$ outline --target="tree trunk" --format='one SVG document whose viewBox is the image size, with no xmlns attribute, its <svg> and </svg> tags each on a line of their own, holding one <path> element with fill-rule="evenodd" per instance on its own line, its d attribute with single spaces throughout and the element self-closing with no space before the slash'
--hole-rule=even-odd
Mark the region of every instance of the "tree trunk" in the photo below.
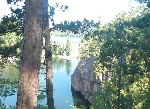
<svg viewBox="0 0 150 109">
<path fill-rule="evenodd" d="M 37 103 L 37 94 L 39 85 L 38 82 L 38 77 L 40 66 L 41 57 L 42 45 L 42 24 L 43 16 L 42 12 L 43 10 L 42 8 L 43 4 L 42 0 L 25 0 L 25 7 L 26 5 L 25 12 L 25 19 L 24 34 L 22 48 L 22 53 L 20 61 L 21 62 L 20 67 L 20 71 L 18 87 L 17 101 L 16 105 L 17 109 L 36 109 Z"/>
<path fill-rule="evenodd" d="M 121 100 L 120 96 L 121 84 L 121 73 L 122 61 L 122 54 L 120 57 L 120 63 L 119 64 L 120 68 L 118 76 L 118 96 L 117 100 L 118 98 L 117 109 L 120 109 L 120 100 Z"/>
<path fill-rule="evenodd" d="M 53 83 L 52 78 L 53 80 L 52 73 L 52 55 L 51 51 L 50 38 L 49 24 L 48 7 L 48 0 L 43 0 L 44 4 L 44 23 L 43 27 L 44 25 L 45 39 L 45 52 L 46 68 L 46 85 L 47 101 L 48 109 L 54 109 L 54 105 L 53 92 Z"/>
<path fill-rule="evenodd" d="M 120 90 L 121 90 L 120 84 L 121 85 L 121 72 L 118 74 L 118 103 L 117 103 L 117 109 L 120 109 Z M 121 70 L 120 70 L 121 71 Z"/>
</svg>

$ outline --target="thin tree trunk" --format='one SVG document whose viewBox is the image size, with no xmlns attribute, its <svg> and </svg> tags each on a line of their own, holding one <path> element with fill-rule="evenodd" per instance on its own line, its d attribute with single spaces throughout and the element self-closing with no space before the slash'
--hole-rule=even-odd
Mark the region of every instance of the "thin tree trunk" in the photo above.
<svg viewBox="0 0 150 109">
<path fill-rule="evenodd" d="M 119 73 L 118 76 L 118 98 L 117 109 L 120 109 L 120 94 L 121 86 L 120 88 L 121 82 L 121 73 Z"/>
<path fill-rule="evenodd" d="M 22 48 L 22 53 L 20 61 L 21 62 L 20 67 L 19 81 L 18 86 L 18 90 L 16 108 L 19 109 L 36 109 L 37 103 L 37 94 L 39 85 L 38 82 L 38 77 L 40 66 L 41 57 L 42 45 L 42 16 L 43 18 L 42 11 L 43 11 L 42 6 L 42 0 L 25 0 L 25 7 L 26 5 L 25 14 L 25 19 L 24 34 Z"/>
<path fill-rule="evenodd" d="M 45 37 L 45 52 L 46 68 L 46 85 L 47 101 L 48 109 L 54 109 L 54 105 L 53 92 L 53 83 L 52 78 L 53 80 L 52 73 L 52 55 L 51 51 L 50 38 L 49 24 L 48 15 L 48 0 L 43 0 L 44 2 L 44 23 L 43 27 L 44 25 Z"/>
<path fill-rule="evenodd" d="M 121 100 L 120 96 L 121 84 L 121 72 L 122 60 L 122 55 L 120 58 L 120 71 L 118 75 L 118 98 L 117 109 L 120 109 L 120 98 Z"/>
<path fill-rule="evenodd" d="M 46 87 L 47 99 L 48 109 L 54 109 L 54 105 L 53 92 L 53 81 L 52 78 L 53 80 L 52 67 L 52 57 L 51 59 L 52 54 L 50 50 L 51 50 L 50 47 L 50 43 L 49 45 L 50 41 L 46 40 L 45 41 L 45 46 L 46 50 L 45 48 L 46 63 Z"/>
</svg>

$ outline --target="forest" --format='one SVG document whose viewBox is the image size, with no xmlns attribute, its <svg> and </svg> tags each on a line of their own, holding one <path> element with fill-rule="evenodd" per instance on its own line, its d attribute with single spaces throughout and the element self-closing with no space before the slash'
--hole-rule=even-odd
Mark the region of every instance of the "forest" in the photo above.
<svg viewBox="0 0 150 109">
<path fill-rule="evenodd" d="M 61 8 L 61 11 L 67 11 L 69 8 L 65 5 L 60 6 L 57 2 L 54 6 L 50 6 L 48 11 L 48 5 L 47 0 L 38 0 L 38 3 L 29 3 L 30 0 L 26 0 L 26 5 L 30 9 L 26 9 L 24 5 L 21 9 L 11 9 L 13 14 L 10 16 L 4 16 L 0 21 L 0 67 L 5 67 L 4 64 L 8 62 L 9 57 L 20 59 L 20 69 L 19 80 L 18 85 L 14 87 L 17 88 L 18 87 L 17 101 L 16 106 L 11 108 L 24 109 L 35 109 L 37 106 L 37 94 L 39 86 L 38 79 L 38 74 L 41 62 L 41 58 L 42 50 L 45 50 L 46 73 L 47 73 L 46 79 L 47 85 L 46 83 L 47 90 L 46 88 L 48 107 L 43 107 L 43 109 L 54 109 L 53 93 L 52 74 L 52 56 L 57 55 L 63 55 L 65 51 L 67 56 L 69 56 L 71 51 L 70 44 L 69 40 L 67 40 L 66 48 L 63 48 L 61 44 L 53 42 L 51 42 L 50 37 L 51 33 L 56 30 L 60 32 L 64 32 L 68 31 L 74 34 L 81 34 L 82 38 L 83 38 L 81 44 L 84 45 L 79 48 L 79 53 L 78 58 L 82 60 L 93 56 L 95 60 L 93 65 L 94 67 L 94 72 L 97 78 L 100 78 L 107 75 L 108 79 L 101 79 L 100 89 L 92 93 L 91 104 L 90 109 L 150 109 L 150 98 L 149 100 L 150 92 L 150 8 L 150 2 L 137 0 L 141 4 L 135 8 L 131 6 L 131 9 L 129 13 L 123 12 L 118 14 L 114 20 L 109 22 L 105 24 L 101 24 L 101 20 L 98 22 L 84 18 L 83 21 L 65 21 L 59 24 L 55 24 L 53 17 L 55 14 L 55 8 Z M 14 4 L 20 0 L 7 0 L 8 3 L 14 3 Z M 0 82 L 0 90 L 3 90 L 3 85 L 6 80 Z M 49 28 L 48 18 L 52 23 L 54 28 Z M 0 102 L 0 107 L 8 109 Z M 1 91 L 0 96 L 8 95 Z M 25 90 L 29 87 L 32 90 Z M 45 6 L 43 3 L 43 1 L 47 3 Z M 43 42 L 43 37 L 45 38 L 45 42 Z M 42 19 L 42 23 L 38 22 Z M 32 52 L 34 48 L 36 52 Z M 30 31 L 29 27 L 33 28 Z M 26 19 L 23 19 L 25 15 Z M 37 37 L 31 37 L 35 35 Z M 45 14 L 40 14 L 43 12 Z M 37 19 L 34 18 L 35 15 Z M 25 105 L 28 104 L 28 107 Z"/>
</svg>

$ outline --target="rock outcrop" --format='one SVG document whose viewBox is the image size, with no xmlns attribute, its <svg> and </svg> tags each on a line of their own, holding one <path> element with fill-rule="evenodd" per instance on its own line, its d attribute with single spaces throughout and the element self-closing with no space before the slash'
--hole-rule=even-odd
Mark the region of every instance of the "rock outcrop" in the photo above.
<svg viewBox="0 0 150 109">
<path fill-rule="evenodd" d="M 101 82 L 99 78 L 97 79 L 96 80 L 96 76 L 94 72 L 94 68 L 93 65 L 94 61 L 94 57 L 90 57 L 90 58 L 85 59 L 79 62 L 74 72 L 71 76 L 71 80 L 72 86 L 76 89 L 74 90 L 80 91 L 84 96 L 85 94 L 85 99 L 86 99 L 90 100 L 91 96 L 90 96 L 94 90 L 95 91 L 100 90 L 100 82 Z"/>
</svg>

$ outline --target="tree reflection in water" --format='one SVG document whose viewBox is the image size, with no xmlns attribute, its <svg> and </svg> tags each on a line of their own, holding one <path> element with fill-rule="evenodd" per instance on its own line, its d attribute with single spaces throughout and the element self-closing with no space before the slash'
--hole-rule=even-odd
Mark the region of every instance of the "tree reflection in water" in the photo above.
<svg viewBox="0 0 150 109">
<path fill-rule="evenodd" d="M 52 63 L 53 70 L 54 69 L 58 69 L 56 70 L 63 68 L 65 64 L 65 60 L 57 58 L 53 58 Z"/>
<path fill-rule="evenodd" d="M 71 60 L 62 59 L 56 58 L 54 58 L 53 61 L 52 66 L 53 64 L 53 69 L 57 70 L 61 70 L 60 69 L 65 67 L 65 68 L 67 75 L 70 75 L 71 71 L 71 69 L 72 65 Z"/>
<path fill-rule="evenodd" d="M 66 60 L 65 66 L 66 68 L 67 75 L 70 75 L 71 71 L 72 64 L 70 60 Z"/>
</svg>

